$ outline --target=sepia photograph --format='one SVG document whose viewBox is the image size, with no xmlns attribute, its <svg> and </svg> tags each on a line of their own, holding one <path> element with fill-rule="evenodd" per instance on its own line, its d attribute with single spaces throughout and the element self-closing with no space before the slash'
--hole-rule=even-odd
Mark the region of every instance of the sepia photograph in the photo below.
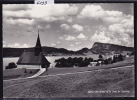
<svg viewBox="0 0 137 100">
<path fill-rule="evenodd" d="M 51 4 L 45 5 L 23 4 L 2 4 L 3 12 L 3 19 L 2 28 L 3 32 L 2 36 L 3 40 L 3 97 L 6 98 L 78 98 L 107 97 L 135 97 L 135 63 L 134 56 L 135 52 L 134 47 L 134 3 L 69 3 L 62 4 Z"/>
</svg>

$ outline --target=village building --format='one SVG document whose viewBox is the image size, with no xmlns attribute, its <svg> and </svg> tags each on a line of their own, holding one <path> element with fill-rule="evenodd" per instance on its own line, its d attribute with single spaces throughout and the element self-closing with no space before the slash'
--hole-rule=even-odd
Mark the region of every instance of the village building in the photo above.
<svg viewBox="0 0 137 100">
<path fill-rule="evenodd" d="M 48 68 L 50 66 L 50 62 L 46 59 L 42 52 L 41 42 L 40 41 L 39 34 L 38 32 L 38 36 L 35 48 L 34 47 L 34 51 L 31 52 L 25 51 L 23 53 L 19 58 L 17 62 L 17 68 L 20 68 L 33 69 Z"/>
<path fill-rule="evenodd" d="M 97 62 L 90 62 L 89 66 L 87 67 L 96 66 Z"/>
</svg>

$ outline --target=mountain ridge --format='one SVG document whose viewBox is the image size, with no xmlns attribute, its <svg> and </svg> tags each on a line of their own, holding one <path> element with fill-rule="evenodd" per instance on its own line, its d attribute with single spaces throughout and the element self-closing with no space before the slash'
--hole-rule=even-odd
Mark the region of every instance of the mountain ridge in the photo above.
<svg viewBox="0 0 137 100">
<path fill-rule="evenodd" d="M 129 52 L 133 52 L 134 50 L 134 48 L 133 47 L 129 47 L 118 45 L 107 43 L 95 42 L 92 47 L 93 48 L 83 48 L 79 50 L 76 51 L 68 50 L 64 48 L 59 48 L 44 46 L 42 47 L 42 51 L 45 56 L 69 56 L 78 55 L 82 56 L 80 55 L 86 55 L 84 56 L 91 54 L 111 54 L 116 53 Z M 21 56 L 21 54 L 25 51 L 23 50 L 27 51 L 31 51 L 30 52 L 34 51 L 34 47 L 26 48 L 9 48 L 5 47 L 7 48 L 3 48 L 3 57 L 17 57 Z"/>
<path fill-rule="evenodd" d="M 115 44 L 105 43 L 95 42 L 91 49 L 93 51 L 91 52 L 96 51 L 96 53 L 102 53 L 104 54 L 109 53 L 107 54 L 116 53 L 122 53 L 124 51 L 132 51 L 135 49 L 132 47 L 123 46 Z"/>
</svg>

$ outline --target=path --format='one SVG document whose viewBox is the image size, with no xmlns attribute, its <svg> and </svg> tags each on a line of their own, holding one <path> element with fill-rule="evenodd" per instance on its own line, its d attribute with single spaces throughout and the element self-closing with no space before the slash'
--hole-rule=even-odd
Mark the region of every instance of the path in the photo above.
<svg viewBox="0 0 137 100">
<path fill-rule="evenodd" d="M 34 78 L 39 76 L 43 73 L 44 73 L 46 69 L 44 68 L 40 68 L 40 69 L 37 73 L 30 77 L 27 78 Z"/>
</svg>

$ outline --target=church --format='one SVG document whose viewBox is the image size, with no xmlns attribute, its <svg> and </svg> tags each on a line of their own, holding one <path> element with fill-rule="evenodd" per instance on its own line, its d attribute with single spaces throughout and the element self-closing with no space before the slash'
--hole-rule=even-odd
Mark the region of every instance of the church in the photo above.
<svg viewBox="0 0 137 100">
<path fill-rule="evenodd" d="M 40 39 L 39 34 L 38 32 L 38 36 L 35 48 L 34 47 L 34 51 L 30 52 L 26 51 L 25 50 L 19 58 L 17 62 L 17 68 L 20 68 L 33 69 L 48 68 L 50 66 L 50 62 L 46 59 L 42 52 L 42 49 Z"/>
</svg>

